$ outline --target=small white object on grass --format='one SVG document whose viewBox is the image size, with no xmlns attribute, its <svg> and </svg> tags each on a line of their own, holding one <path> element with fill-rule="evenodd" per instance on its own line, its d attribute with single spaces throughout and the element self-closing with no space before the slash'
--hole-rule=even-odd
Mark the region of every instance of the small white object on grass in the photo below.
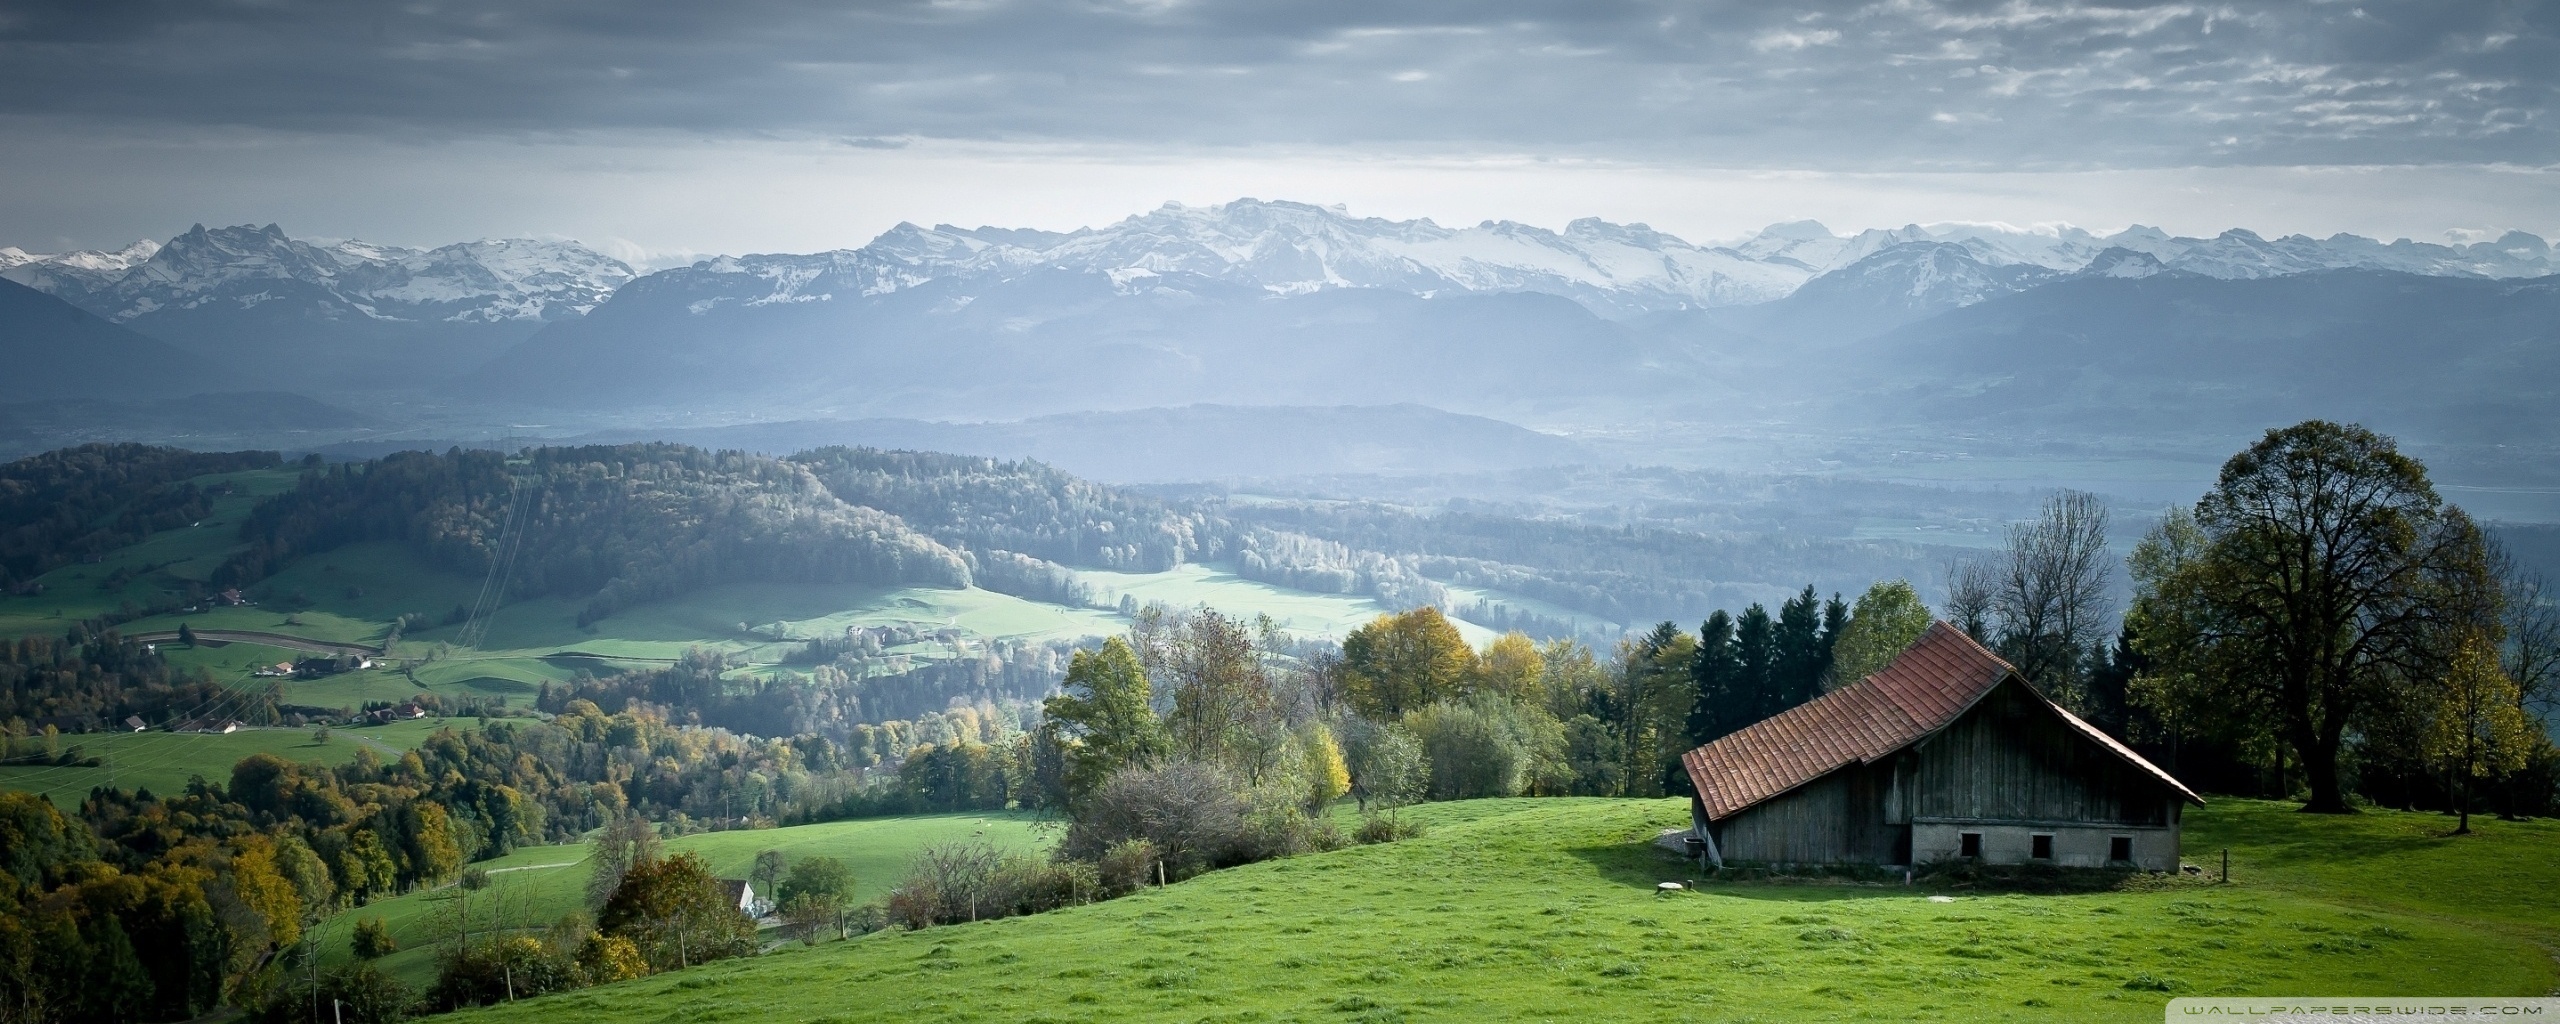
<svg viewBox="0 0 2560 1024">
<path fill-rule="evenodd" d="M 1658 884 L 1657 889 L 1662 892 L 1670 892 L 1683 890 L 1685 887 L 1682 883 L 1665 881 Z"/>
<path fill-rule="evenodd" d="M 1928 901 L 1934 903 L 1952 903 L 1957 901 L 1954 897 L 1939 895 L 1933 895 L 1928 897 Z"/>
</svg>

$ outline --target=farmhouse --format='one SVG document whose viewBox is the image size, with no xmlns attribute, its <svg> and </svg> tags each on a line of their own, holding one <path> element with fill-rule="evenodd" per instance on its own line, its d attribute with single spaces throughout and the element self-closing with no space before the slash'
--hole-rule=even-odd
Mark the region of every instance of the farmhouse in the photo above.
<svg viewBox="0 0 2560 1024">
<path fill-rule="evenodd" d="M 1952 626 L 1938 621 L 1916 643 L 1876 674 L 1687 753 L 1681 759 L 1694 786 L 1693 833 L 1713 863 L 1914 865 L 1961 857 L 1991 863 L 2177 870 L 2182 809 L 2202 800 L 2173 777 L 2037 692 L 2013 667 Z"/>
<path fill-rule="evenodd" d="M 749 880 L 739 879 L 718 879 L 726 900 L 739 911 L 752 919 L 761 919 L 770 913 L 772 908 L 769 901 L 757 893 Z"/>
</svg>

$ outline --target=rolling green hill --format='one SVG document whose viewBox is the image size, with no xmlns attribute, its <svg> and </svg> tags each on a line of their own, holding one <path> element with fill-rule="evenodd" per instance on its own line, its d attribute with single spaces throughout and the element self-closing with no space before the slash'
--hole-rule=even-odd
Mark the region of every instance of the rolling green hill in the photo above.
<svg viewBox="0 0 2560 1024">
<path fill-rule="evenodd" d="M 1045 849 L 1055 837 L 1031 815 L 1014 812 L 982 812 L 836 822 L 776 829 L 700 833 L 667 841 L 668 852 L 701 854 L 719 878 L 746 878 L 758 851 L 778 848 L 793 860 L 822 855 L 844 861 L 855 876 L 857 901 L 876 899 L 902 877 L 915 853 L 931 844 L 979 838 L 1004 849 Z M 590 869 L 583 845 L 531 847 L 476 866 L 490 873 L 490 886 L 470 896 L 470 920 L 475 931 L 491 928 L 541 928 L 580 908 Z M 384 900 L 340 914 L 325 926 L 322 944 L 324 964 L 349 959 L 353 922 L 369 916 L 383 919 L 401 950 L 380 965 L 413 986 L 425 986 L 434 975 L 434 944 L 460 925 L 463 890 L 450 886 Z"/>
<path fill-rule="evenodd" d="M 161 732 L 66 734 L 62 741 L 103 762 L 95 767 L 0 766 L 0 789 L 40 792 L 68 811 L 76 808 L 93 787 L 112 785 L 128 790 L 146 789 L 163 796 L 181 792 L 191 777 L 198 776 L 219 784 L 227 781 L 236 762 L 258 752 L 272 753 L 293 761 L 343 764 L 353 759 L 359 749 L 369 747 L 385 760 L 393 760 L 450 722 L 437 719 L 423 719 L 335 730 L 326 743 L 316 742 L 312 729 L 246 728 L 228 735 Z"/>
<path fill-rule="evenodd" d="M 2140 880 L 2118 891 L 2073 895 L 1981 894 L 1886 885 L 1719 883 L 1667 895 L 1655 887 L 1696 873 L 1648 841 L 1686 818 L 1675 801 L 1532 799 L 1429 805 L 1416 811 L 1436 824 L 1422 839 L 1236 868 L 1121 900 L 1030 918 L 879 935 L 466 1013 L 475 1021 L 803 1020 L 808 1021 L 1688 1020 L 2155 1021 L 2171 995 L 2543 994 L 2556 978 L 2543 944 L 2559 934 L 2560 825 L 2489 823 L 2464 848 L 2427 839 L 2445 824 L 2433 816 L 2377 812 L 2351 819 L 2312 818 L 2249 802 L 2221 802 L 2193 813 L 2191 855 L 2232 845 L 2236 881 Z M 2483 912 L 2462 894 L 2513 889 L 2521 902 Z"/>
</svg>

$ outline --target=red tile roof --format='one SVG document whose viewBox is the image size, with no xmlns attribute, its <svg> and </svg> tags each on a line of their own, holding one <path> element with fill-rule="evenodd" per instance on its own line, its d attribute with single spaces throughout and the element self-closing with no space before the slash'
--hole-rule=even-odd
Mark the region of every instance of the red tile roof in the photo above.
<svg viewBox="0 0 2560 1024">
<path fill-rule="evenodd" d="M 2005 680 L 2016 677 L 2015 669 L 1958 629 L 1942 621 L 1933 623 L 1919 640 L 1874 675 L 1684 754 L 1683 762 L 1711 820 L 1720 820 L 1853 763 L 1872 763 L 1945 728 Z M 2192 801 L 2203 802 L 2174 778 L 2050 701 L 2044 701 L 2066 724 Z"/>
</svg>

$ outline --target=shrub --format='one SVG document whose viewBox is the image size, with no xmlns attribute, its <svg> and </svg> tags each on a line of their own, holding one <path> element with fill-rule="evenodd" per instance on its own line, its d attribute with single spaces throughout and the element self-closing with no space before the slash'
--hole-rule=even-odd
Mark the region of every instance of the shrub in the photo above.
<svg viewBox="0 0 2560 1024">
<path fill-rule="evenodd" d="M 753 952 L 754 923 L 732 903 L 698 854 L 686 853 L 667 858 L 645 861 L 630 867 L 598 916 L 600 931 L 628 939 L 657 971 Z"/>
<path fill-rule="evenodd" d="M 1364 817 L 1355 834 L 1357 841 L 1363 844 L 1375 844 L 1392 842 L 1419 837 L 1425 833 L 1424 825 L 1416 821 L 1381 815 L 1371 814 Z"/>
<path fill-rule="evenodd" d="M 594 934 L 588 936 L 579 948 L 575 962 L 583 979 L 589 984 L 602 984 L 641 977 L 649 973 L 647 962 L 635 945 L 627 938 Z"/>
<path fill-rule="evenodd" d="M 1168 874 L 1177 878 L 1235 861 L 1235 850 L 1244 831 L 1245 802 L 1227 773 L 1212 764 L 1180 758 L 1155 767 L 1125 769 L 1109 777 L 1088 796 L 1060 846 L 1065 857 L 1076 860 L 1096 860 L 1112 846 L 1130 839 L 1146 839 L 1157 851 Z"/>
<path fill-rule="evenodd" d="M 539 939 L 522 935 L 492 938 L 446 949 L 440 959 L 437 977 L 427 1001 L 439 1011 L 485 1005 L 578 987 L 586 980 L 577 962 Z"/>
<path fill-rule="evenodd" d="M 1257 861 L 1338 849 L 1347 845 L 1339 829 L 1330 820 L 1311 816 L 1296 803 L 1284 797 L 1280 799 L 1259 800 L 1247 813 L 1233 855 L 1237 861 Z"/>
<path fill-rule="evenodd" d="M 1045 861 L 1020 855 L 1006 857 L 992 880 L 993 895 L 1010 914 L 1025 915 L 1093 902 L 1102 896 L 1099 868 L 1093 863 L 1072 861 Z"/>
<path fill-rule="evenodd" d="M 1128 838 L 1115 843 L 1102 853 L 1097 863 L 1098 875 L 1106 893 L 1115 896 L 1125 894 L 1155 883 L 1161 858 L 1153 843 L 1143 838 Z"/>
<path fill-rule="evenodd" d="M 357 920 L 352 935 L 352 947 L 354 955 L 361 960 L 373 960 L 397 951 L 397 944 L 381 917 L 367 917 Z"/>
</svg>

